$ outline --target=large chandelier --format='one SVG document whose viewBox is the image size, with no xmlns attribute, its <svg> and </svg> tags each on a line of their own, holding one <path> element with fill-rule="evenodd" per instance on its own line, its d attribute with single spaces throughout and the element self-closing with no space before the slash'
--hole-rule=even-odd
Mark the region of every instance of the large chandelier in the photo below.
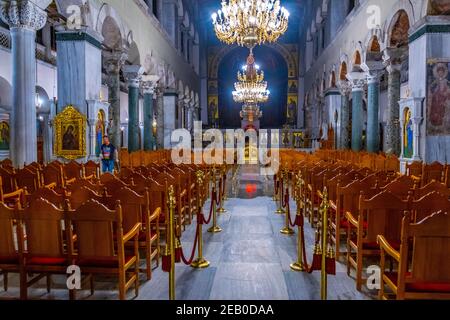
<svg viewBox="0 0 450 320">
<path fill-rule="evenodd" d="M 212 15 L 214 27 L 217 37 L 222 41 L 228 44 L 236 44 L 250 48 L 267 42 L 272 43 L 278 40 L 278 38 L 286 32 L 288 27 L 289 13 L 285 8 L 280 5 L 280 0 L 227 0 L 222 0 L 222 9 Z"/>
<path fill-rule="evenodd" d="M 243 103 L 247 105 L 256 105 L 259 103 L 263 103 L 267 102 L 269 98 L 270 92 L 267 88 L 267 83 L 264 79 L 264 71 L 259 71 L 259 67 L 255 64 L 255 60 L 252 51 L 247 59 L 247 64 L 244 68 L 244 73 L 238 72 L 238 82 L 235 83 L 235 91 L 233 91 L 233 95 L 234 101 L 239 103 Z"/>
</svg>

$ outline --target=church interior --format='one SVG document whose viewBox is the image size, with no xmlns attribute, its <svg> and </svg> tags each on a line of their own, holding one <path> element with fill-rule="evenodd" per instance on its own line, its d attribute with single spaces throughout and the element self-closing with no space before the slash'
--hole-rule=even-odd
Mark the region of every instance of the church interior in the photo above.
<svg viewBox="0 0 450 320">
<path fill-rule="evenodd" d="M 0 300 L 450 300 L 450 0 L 0 0 Z"/>
</svg>

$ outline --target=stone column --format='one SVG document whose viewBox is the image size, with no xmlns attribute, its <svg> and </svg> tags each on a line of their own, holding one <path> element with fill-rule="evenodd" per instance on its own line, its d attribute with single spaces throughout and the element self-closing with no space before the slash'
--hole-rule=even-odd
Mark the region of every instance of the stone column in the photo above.
<svg viewBox="0 0 450 320">
<path fill-rule="evenodd" d="M 341 121 L 340 144 L 339 148 L 344 150 L 349 149 L 350 143 L 350 136 L 349 132 L 350 120 L 350 101 L 349 97 L 352 89 L 348 81 L 342 81 L 339 83 L 339 87 L 341 94 L 341 113 L 340 117 Z"/>
<path fill-rule="evenodd" d="M 36 60 L 35 56 L 36 44 L 36 31 L 41 29 L 45 26 L 47 19 L 47 15 L 44 10 L 50 4 L 50 0 L 31 1 L 27 0 L 21 1 L 2 1 L 0 4 L 0 13 L 2 20 L 6 22 L 10 27 L 12 52 L 12 100 L 11 123 L 10 155 L 14 166 L 21 167 L 32 162 L 37 161 L 37 139 L 36 106 L 35 100 L 36 92 Z"/>
<path fill-rule="evenodd" d="M 164 93 L 164 117 L 163 121 L 164 143 L 164 149 L 171 149 L 172 146 L 171 141 L 171 136 L 172 132 L 176 129 L 175 112 L 176 112 L 177 92 L 171 89 L 167 89 Z M 158 125 L 159 127 L 159 122 Z"/>
<path fill-rule="evenodd" d="M 144 71 L 143 67 L 139 65 L 125 65 L 123 69 L 124 76 L 127 81 L 128 87 L 128 104 L 129 112 L 128 119 L 129 117 L 128 134 L 128 152 L 134 152 L 140 150 L 139 139 L 139 132 L 140 128 L 139 123 L 139 91 L 141 78 Z"/>
<path fill-rule="evenodd" d="M 163 149 L 164 147 L 164 89 L 160 87 L 159 87 L 157 91 L 156 102 L 156 111 L 157 129 L 156 133 L 157 137 L 157 148 L 159 149 Z"/>
<path fill-rule="evenodd" d="M 114 146 L 121 146 L 121 130 L 120 107 L 120 70 L 127 58 L 127 54 L 120 51 L 115 51 L 113 52 L 104 52 L 103 54 L 106 67 L 107 76 L 108 96 L 110 105 L 108 118 L 110 123 L 109 130 L 109 134 L 111 142 Z"/>
<path fill-rule="evenodd" d="M 363 141 L 362 141 L 364 118 L 363 120 L 363 101 L 365 81 L 366 77 L 364 73 L 358 71 L 354 71 L 347 75 L 347 79 L 351 82 L 352 90 L 352 128 L 351 145 L 353 151 L 361 151 L 363 146 Z"/>
<path fill-rule="evenodd" d="M 402 50 L 388 48 L 385 53 L 386 57 L 385 64 L 387 65 L 388 77 L 388 100 L 387 121 L 385 133 L 386 149 L 386 153 L 400 156 L 400 118 L 399 103 L 401 96 L 401 66 Z"/>
<path fill-rule="evenodd" d="M 186 126 L 185 128 L 190 132 L 192 132 L 193 128 L 194 120 L 193 115 L 194 111 L 194 107 L 191 105 L 187 105 L 187 107 L 186 112 L 187 110 L 186 119 Z"/>
<path fill-rule="evenodd" d="M 150 151 L 154 150 L 155 143 L 153 133 L 153 120 L 154 116 L 153 103 L 153 97 L 154 99 L 156 81 L 149 80 L 149 76 L 144 76 L 143 80 L 142 85 L 144 100 L 143 108 L 144 114 L 144 135 L 143 133 L 144 141 L 144 151 Z"/>
</svg>

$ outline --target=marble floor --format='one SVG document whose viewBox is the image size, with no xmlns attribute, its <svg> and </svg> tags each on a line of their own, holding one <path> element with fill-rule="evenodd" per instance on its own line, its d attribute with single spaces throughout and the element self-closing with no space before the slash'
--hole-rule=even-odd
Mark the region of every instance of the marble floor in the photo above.
<svg viewBox="0 0 450 320">
<path fill-rule="evenodd" d="M 259 176 L 257 167 L 241 167 L 234 180 L 230 178 L 228 194 L 230 198 L 225 205 L 227 212 L 218 216 L 218 225 L 224 230 L 219 234 L 211 234 L 204 230 L 204 256 L 212 263 L 208 269 L 199 270 L 180 264 L 176 265 L 176 299 L 187 300 L 320 300 L 320 271 L 313 274 L 291 272 L 289 265 L 296 259 L 296 235 L 290 236 L 283 235 L 278 231 L 283 227 L 284 217 L 275 214 L 276 205 L 271 198 L 272 188 L 270 179 Z M 345 264 L 338 263 L 336 276 L 328 277 L 328 298 L 335 300 L 360 300 L 375 299 L 376 293 L 365 290 L 361 293 L 356 291 L 354 279 L 347 276 Z M 129 299 L 146 300 L 150 299 L 163 300 L 168 299 L 168 274 L 163 272 L 159 268 L 153 271 L 153 279 L 147 283 L 141 276 L 140 295 L 135 298 L 131 289 L 128 295 Z M 46 292 L 44 279 L 29 289 L 29 299 L 68 299 L 68 293 L 65 287 L 65 277 L 54 276 L 51 294 Z M 96 279 L 96 293 L 91 296 L 88 286 L 77 294 L 78 299 L 91 300 L 117 299 L 118 293 L 110 278 Z M 10 275 L 10 288 L 7 293 L 0 289 L 0 299 L 13 299 L 18 297 L 18 276 Z M 186 254 L 190 253 L 194 238 L 195 226 L 191 225 L 183 234 L 182 243 Z M 305 237 L 307 244 L 308 258 L 312 258 L 314 232 L 307 224 Z M 3 279 L 0 279 L 0 288 L 3 288 Z M 208 201 L 204 208 L 209 208 Z"/>
</svg>

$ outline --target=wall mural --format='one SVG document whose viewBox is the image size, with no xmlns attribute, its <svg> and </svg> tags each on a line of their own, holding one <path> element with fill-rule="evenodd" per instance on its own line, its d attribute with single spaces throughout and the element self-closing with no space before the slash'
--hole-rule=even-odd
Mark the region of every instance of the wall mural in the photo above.
<svg viewBox="0 0 450 320">
<path fill-rule="evenodd" d="M 449 73 L 450 67 L 450 60 L 438 60 L 434 59 L 428 61 L 428 85 L 427 92 L 428 90 L 427 101 L 427 134 L 431 136 L 450 135 L 450 77 Z"/>
<path fill-rule="evenodd" d="M 414 137 L 413 132 L 412 113 L 410 109 L 406 108 L 404 111 L 404 117 L 403 140 L 403 157 L 407 159 L 411 159 L 413 156 L 413 141 Z"/>
</svg>

